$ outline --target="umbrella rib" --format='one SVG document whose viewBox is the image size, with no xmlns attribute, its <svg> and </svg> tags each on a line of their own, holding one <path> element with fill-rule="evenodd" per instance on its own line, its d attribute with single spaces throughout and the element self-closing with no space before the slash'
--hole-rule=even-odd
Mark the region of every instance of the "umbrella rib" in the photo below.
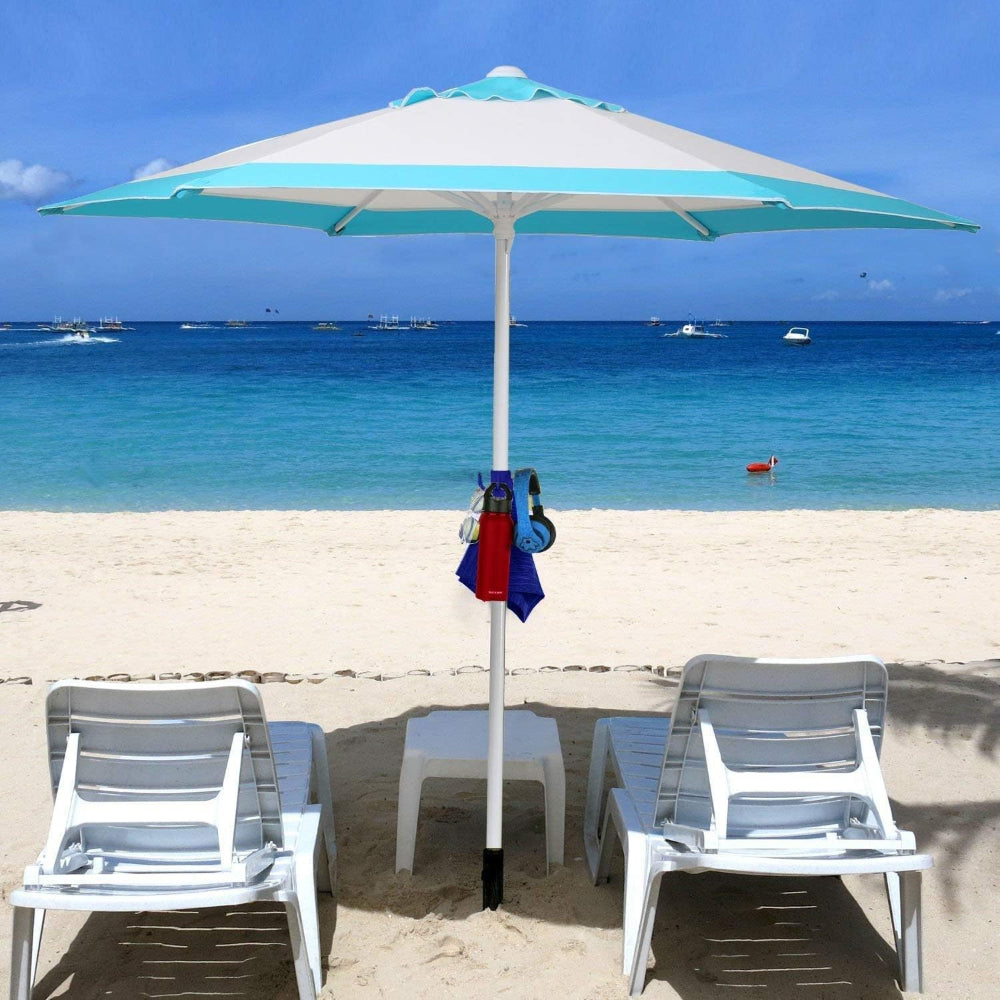
<svg viewBox="0 0 1000 1000">
<path fill-rule="evenodd" d="M 382 190 L 374 190 L 367 195 L 355 206 L 342 216 L 339 220 L 326 230 L 329 235 L 340 235 L 346 227 L 357 215 L 370 206 L 378 196 L 384 193 Z"/>
<path fill-rule="evenodd" d="M 439 196 L 463 208 L 488 217 L 492 219 L 495 214 L 494 206 L 483 196 L 475 192 L 455 192 L 442 190 L 434 192 Z"/>
<path fill-rule="evenodd" d="M 550 207 L 555 203 L 566 200 L 571 195 L 556 193 L 539 193 L 526 195 L 514 206 L 516 218 L 521 218 L 527 215 Z"/>
<path fill-rule="evenodd" d="M 712 232 L 701 222 L 685 210 L 673 199 L 662 196 L 659 200 L 668 208 L 699 233 L 701 237 L 708 239 L 714 238 Z"/>
</svg>

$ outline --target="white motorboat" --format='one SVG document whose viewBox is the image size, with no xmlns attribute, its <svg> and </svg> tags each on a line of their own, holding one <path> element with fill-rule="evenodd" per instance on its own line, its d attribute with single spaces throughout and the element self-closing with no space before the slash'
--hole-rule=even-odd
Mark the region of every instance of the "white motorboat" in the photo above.
<svg viewBox="0 0 1000 1000">
<path fill-rule="evenodd" d="M 398 315 L 391 316 L 384 314 L 380 316 L 378 324 L 374 326 L 370 326 L 369 329 L 380 331 L 399 331 L 405 328 L 400 324 Z"/>
<path fill-rule="evenodd" d="M 654 315 L 647 321 L 646 325 L 652 327 L 658 327 L 662 325 L 660 317 Z"/>
<path fill-rule="evenodd" d="M 693 322 L 689 322 L 684 324 L 675 331 L 663 335 L 664 337 L 677 338 L 700 339 L 723 339 L 726 335 L 718 333 L 707 331 L 702 323 Z"/>
<path fill-rule="evenodd" d="M 802 327 L 791 327 L 783 338 L 784 342 L 794 345 L 807 345 L 811 343 L 810 332 L 808 328 Z"/>
<path fill-rule="evenodd" d="M 180 325 L 180 329 L 184 330 L 207 329 L 214 329 L 213 325 L 208 323 L 202 323 L 186 322 L 181 324 Z"/>
<path fill-rule="evenodd" d="M 525 327 L 528 325 L 522 322 L 518 322 L 516 316 L 510 314 L 509 321 L 509 325 L 511 328 L 516 327 Z"/>
</svg>

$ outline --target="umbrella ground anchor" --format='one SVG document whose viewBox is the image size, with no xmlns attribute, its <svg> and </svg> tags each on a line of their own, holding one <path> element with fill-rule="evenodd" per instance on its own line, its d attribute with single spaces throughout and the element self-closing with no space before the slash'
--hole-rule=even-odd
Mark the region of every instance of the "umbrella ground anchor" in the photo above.
<svg viewBox="0 0 1000 1000">
<path fill-rule="evenodd" d="M 485 848 L 483 852 L 483 867 L 482 871 L 483 891 L 483 909 L 496 910 L 503 901 L 503 848 Z"/>
</svg>

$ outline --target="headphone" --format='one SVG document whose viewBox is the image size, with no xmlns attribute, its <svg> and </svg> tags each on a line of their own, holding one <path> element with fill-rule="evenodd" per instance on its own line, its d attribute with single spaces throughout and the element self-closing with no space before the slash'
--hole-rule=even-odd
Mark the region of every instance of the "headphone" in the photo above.
<svg viewBox="0 0 1000 1000">
<path fill-rule="evenodd" d="M 555 524 L 544 515 L 544 509 L 540 501 L 540 486 L 537 474 L 533 468 L 518 469 L 514 474 L 514 501 L 517 514 L 514 543 L 516 547 L 522 551 L 534 554 L 546 551 L 553 545 L 556 535 Z M 529 502 L 531 514 L 526 516 L 529 509 Z"/>
</svg>

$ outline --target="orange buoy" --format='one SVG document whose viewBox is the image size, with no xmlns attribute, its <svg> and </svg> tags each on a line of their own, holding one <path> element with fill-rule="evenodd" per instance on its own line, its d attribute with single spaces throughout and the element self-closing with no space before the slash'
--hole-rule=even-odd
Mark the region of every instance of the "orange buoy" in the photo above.
<svg viewBox="0 0 1000 1000">
<path fill-rule="evenodd" d="M 766 473 L 771 471 L 774 466 L 778 464 L 778 458 L 772 454 L 766 463 L 756 462 L 758 463 L 751 463 L 746 466 L 747 473 Z"/>
</svg>

